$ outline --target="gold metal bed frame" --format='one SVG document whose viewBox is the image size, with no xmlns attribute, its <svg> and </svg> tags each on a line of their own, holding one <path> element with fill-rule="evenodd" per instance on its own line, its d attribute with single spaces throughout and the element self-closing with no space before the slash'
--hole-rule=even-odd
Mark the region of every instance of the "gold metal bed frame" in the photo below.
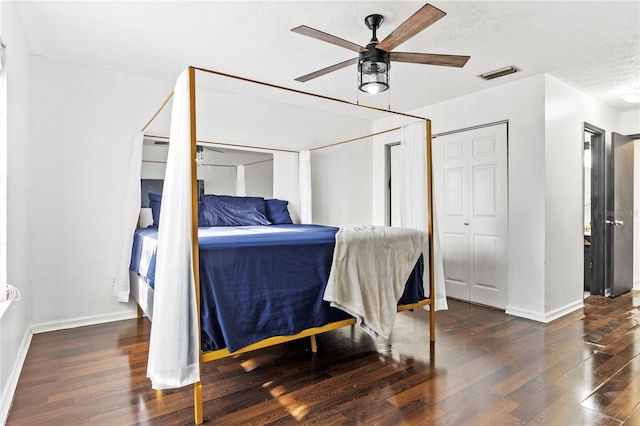
<svg viewBox="0 0 640 426">
<path fill-rule="evenodd" d="M 429 297 L 417 303 L 398 306 L 398 312 L 429 306 L 430 340 L 432 347 L 435 341 L 435 301 L 434 278 L 433 225 L 432 219 L 433 212 L 431 137 L 431 121 L 426 118 L 366 105 L 355 104 L 347 101 L 302 91 L 197 67 L 189 66 L 189 80 L 191 149 L 192 199 L 193 265 L 196 300 L 198 311 L 198 323 L 200 319 L 200 287 L 199 266 L 197 188 L 196 157 L 197 134 L 196 97 L 196 86 L 195 73 L 198 71 L 300 94 L 359 107 L 366 108 L 417 119 L 425 120 L 426 130 L 426 142 L 427 197 L 429 209 L 427 222 L 429 239 Z M 330 323 L 320 327 L 307 329 L 295 335 L 287 336 L 275 336 L 253 344 L 234 352 L 229 352 L 226 348 L 214 351 L 204 352 L 200 348 L 200 368 L 201 372 L 203 363 L 212 361 L 302 338 L 310 337 L 312 352 L 317 352 L 316 335 L 322 333 L 355 324 L 356 319 L 348 319 Z M 201 425 L 204 420 L 202 393 L 202 381 L 194 383 L 194 422 Z M 337 145 L 378 135 L 400 129 L 397 127 L 368 135 L 315 148 L 318 149 Z M 173 90 L 157 111 L 142 129 L 143 133 L 155 119 L 173 96 Z M 142 311 L 138 305 L 138 315 L 142 316 Z"/>
</svg>

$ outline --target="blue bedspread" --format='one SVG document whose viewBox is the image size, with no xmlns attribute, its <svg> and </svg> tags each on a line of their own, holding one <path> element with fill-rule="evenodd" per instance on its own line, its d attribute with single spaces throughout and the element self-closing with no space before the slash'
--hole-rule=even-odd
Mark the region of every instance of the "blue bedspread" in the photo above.
<svg viewBox="0 0 640 426">
<path fill-rule="evenodd" d="M 233 351 L 272 336 L 295 334 L 305 329 L 350 317 L 346 313 L 331 307 L 322 299 L 330 271 L 337 228 L 314 225 L 272 225 L 266 226 L 217 227 L 199 229 L 201 295 L 202 349 L 206 351 L 225 347 Z M 157 245 L 157 229 L 138 229 L 135 235 L 130 269 L 138 273 L 153 286 L 155 267 L 155 249 Z M 401 303 L 412 303 L 424 299 L 422 280 L 423 261 L 421 257 L 408 281 Z"/>
</svg>

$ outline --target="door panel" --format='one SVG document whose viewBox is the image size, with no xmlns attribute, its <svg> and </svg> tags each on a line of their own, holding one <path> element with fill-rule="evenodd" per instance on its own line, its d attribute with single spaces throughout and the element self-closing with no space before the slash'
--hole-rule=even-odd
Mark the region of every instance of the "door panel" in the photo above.
<svg viewBox="0 0 640 426">
<path fill-rule="evenodd" d="M 447 295 L 456 298 L 467 298 L 469 293 L 469 263 L 468 226 L 464 225 L 468 207 L 468 171 L 465 167 L 465 152 L 466 148 L 463 140 L 454 139 L 451 143 L 446 145 L 436 154 L 440 163 L 444 165 L 439 175 L 439 181 L 443 189 L 440 205 L 442 213 L 438 218 L 438 225 L 447 230 L 441 237 L 442 246 L 444 279 Z"/>
<path fill-rule="evenodd" d="M 496 165 L 489 165 L 487 166 L 477 166 L 473 168 L 473 178 L 472 182 L 473 188 L 473 216 L 476 217 L 482 216 L 496 218 L 496 199 L 495 201 L 497 183 L 496 182 Z"/>
<path fill-rule="evenodd" d="M 444 277 L 447 295 L 456 298 L 468 299 L 469 291 L 468 281 L 469 275 L 468 233 L 456 233 L 446 232 L 442 241 L 443 253 L 443 265 Z"/>
<path fill-rule="evenodd" d="M 444 205 L 443 203 L 445 216 L 449 218 L 459 218 L 465 216 L 465 190 L 464 186 L 465 178 L 465 172 L 464 168 L 452 168 L 443 170 Z"/>
<path fill-rule="evenodd" d="M 443 260 L 445 264 L 445 283 L 448 296 L 501 308 L 506 307 L 507 223 L 507 131 L 505 123 L 438 137 L 434 140 L 434 192 L 442 245 Z"/>
<path fill-rule="evenodd" d="M 471 299 L 475 302 L 490 305 L 495 304 L 495 299 L 499 297 L 500 283 L 497 276 L 497 272 L 499 268 L 498 259 L 498 253 L 499 243 L 498 238 L 494 235 L 481 235 L 475 234 L 472 241 L 473 247 L 473 259 L 471 268 L 474 272 L 475 279 L 472 281 L 471 292 Z"/>
<path fill-rule="evenodd" d="M 634 182 L 634 164 L 633 139 L 616 133 L 612 133 L 610 157 L 612 168 L 610 175 L 612 179 L 607 184 L 607 207 L 605 211 L 605 232 L 609 237 L 605 239 L 610 243 L 611 267 L 608 275 L 610 279 L 610 296 L 616 296 L 631 290 L 633 283 L 633 204 Z"/>
</svg>

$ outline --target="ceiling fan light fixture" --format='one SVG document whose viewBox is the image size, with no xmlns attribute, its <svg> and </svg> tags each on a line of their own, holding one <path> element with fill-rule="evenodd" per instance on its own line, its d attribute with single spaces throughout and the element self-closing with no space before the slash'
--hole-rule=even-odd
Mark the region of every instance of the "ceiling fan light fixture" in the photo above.
<svg viewBox="0 0 640 426">
<path fill-rule="evenodd" d="M 359 90 L 371 94 L 375 94 L 389 90 L 389 64 L 384 62 L 376 62 L 368 60 L 361 60 L 358 67 L 359 71 Z"/>
<path fill-rule="evenodd" d="M 406 52 L 392 52 L 392 50 L 445 16 L 445 12 L 427 3 L 398 26 L 380 42 L 377 38 L 377 31 L 385 18 L 379 14 L 368 15 L 365 19 L 365 24 L 372 32 L 372 38 L 365 48 L 357 44 L 318 30 L 302 25 L 290 31 L 342 47 L 358 53 L 358 57 L 350 59 L 302 76 L 294 81 L 305 82 L 352 65 L 358 63 L 358 89 L 363 92 L 373 94 L 383 92 L 389 89 L 389 70 L 391 61 L 452 67 L 464 67 L 470 56 Z"/>
<path fill-rule="evenodd" d="M 379 42 L 377 38 L 377 30 L 384 19 L 382 15 L 376 14 L 366 16 L 365 21 L 366 26 L 372 31 L 372 38 L 364 51 L 359 53 L 358 67 L 359 77 L 359 90 L 366 93 L 375 94 L 389 90 L 389 76 L 390 60 L 389 53 L 376 47 Z"/>
<path fill-rule="evenodd" d="M 514 66 L 509 66 L 500 69 L 484 73 L 484 74 L 479 75 L 479 77 L 485 80 L 489 80 L 501 77 L 518 72 L 520 70 Z"/>
</svg>

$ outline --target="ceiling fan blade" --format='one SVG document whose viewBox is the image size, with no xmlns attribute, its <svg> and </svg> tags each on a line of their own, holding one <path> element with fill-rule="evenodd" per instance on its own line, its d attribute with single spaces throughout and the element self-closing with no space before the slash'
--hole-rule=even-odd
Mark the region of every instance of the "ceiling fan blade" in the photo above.
<svg viewBox="0 0 640 426">
<path fill-rule="evenodd" d="M 321 31 L 303 25 L 290 30 L 293 32 L 304 35 L 324 41 L 359 53 L 367 50 L 365 48 L 356 44 Z"/>
<path fill-rule="evenodd" d="M 470 58 L 470 56 L 450 55 L 437 54 L 417 53 L 395 52 L 390 52 L 390 59 L 391 61 L 412 63 L 445 66 L 456 67 L 463 67 Z"/>
<path fill-rule="evenodd" d="M 402 43 L 420 32 L 432 24 L 446 15 L 446 13 L 426 3 L 425 5 L 400 25 L 380 43 L 375 47 L 388 52 Z"/>
<path fill-rule="evenodd" d="M 357 63 L 359 58 L 352 58 L 354 59 L 347 60 L 323 69 L 314 72 L 297 78 L 294 80 L 301 82 L 305 82 L 315 78 L 343 68 Z"/>
</svg>

